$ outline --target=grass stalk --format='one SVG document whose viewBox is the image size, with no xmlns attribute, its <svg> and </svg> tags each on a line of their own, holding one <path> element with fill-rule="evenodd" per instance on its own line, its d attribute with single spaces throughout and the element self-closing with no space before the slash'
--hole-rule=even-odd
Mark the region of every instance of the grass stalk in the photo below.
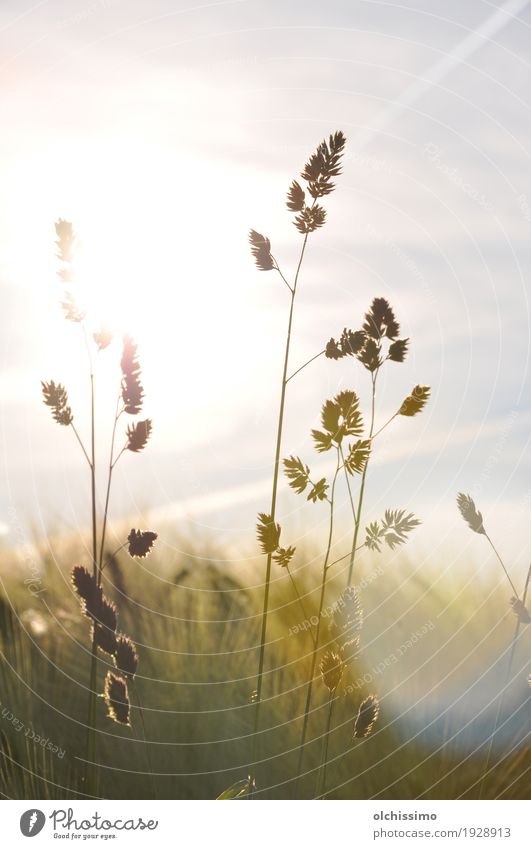
<svg viewBox="0 0 531 849">
<path fill-rule="evenodd" d="M 286 395 L 289 358 L 297 285 L 309 235 L 305 234 L 294 280 L 293 287 L 289 287 L 291 292 L 290 305 L 285 348 L 277 428 L 271 504 L 271 521 L 275 522 L 282 437 Z M 254 771 L 257 757 L 257 739 L 260 727 L 260 708 L 262 696 L 265 652 L 271 576 L 272 554 L 267 555 L 263 606 L 261 625 L 259 656 L 255 700 L 254 725 L 252 743 L 251 769 Z M 279 272 L 284 279 L 277 265 Z"/>
<path fill-rule="evenodd" d="M 87 731 L 87 752 L 85 772 L 85 780 L 86 792 L 90 795 L 95 795 L 96 731 L 96 702 L 97 654 L 96 631 L 94 627 L 91 652 L 91 658 Z M 97 547 L 96 485 L 95 429 L 95 399 L 94 376 L 91 357 L 89 351 L 90 371 L 90 408 L 91 430 L 91 503 L 92 547 L 93 573 L 94 580 L 98 580 Z"/>
<path fill-rule="evenodd" d="M 299 592 L 293 575 L 288 564 L 287 571 L 289 576 L 296 596 L 302 611 L 304 618 L 304 620 L 310 622 L 311 626 L 310 618 L 307 613 L 301 596 Z M 310 628 L 309 632 L 312 642 L 314 642 L 314 637 L 313 632 Z"/>
<path fill-rule="evenodd" d="M 516 598 L 519 599 L 519 594 L 513 582 L 503 561 L 493 542 L 490 537 L 486 531 L 483 532 L 488 541 L 504 572 L 507 578 Z"/>
<path fill-rule="evenodd" d="M 158 798 L 158 794 L 155 780 L 153 767 L 147 739 L 146 727 L 143 708 L 140 698 L 139 689 L 135 680 L 132 681 L 134 695 L 136 699 L 142 728 L 142 735 L 150 779 L 150 784 L 154 800 Z"/>
<path fill-rule="evenodd" d="M 121 397 L 120 392 L 117 399 L 113 425 L 108 469 L 106 493 L 102 524 L 102 528 L 98 566 L 98 583 L 101 583 L 101 576 L 103 568 L 103 562 L 104 550 L 107 526 L 108 512 L 109 505 L 113 471 L 115 466 L 114 455 L 114 450 L 117 424 L 121 414 L 119 408 Z"/>
<path fill-rule="evenodd" d="M 514 634 L 511 643 L 507 671 L 503 687 L 499 698 L 496 716 L 493 730 L 490 736 L 488 749 L 479 792 L 479 799 L 483 798 L 487 777 L 490 771 L 490 765 L 492 756 L 494 740 L 498 730 L 499 725 L 506 693 L 510 681 L 515 652 L 519 636 L 522 623 L 519 617 L 517 619 Z M 522 601 L 525 607 L 531 576 L 531 564 L 527 574 Z M 504 566 L 504 570 L 508 577 L 507 571 Z M 509 578 L 512 587 L 512 582 Z M 501 560 L 498 554 L 498 558 Z"/>
<path fill-rule="evenodd" d="M 330 508 L 329 530 L 327 547 L 323 564 L 319 604 L 317 615 L 317 622 L 308 683 L 301 736 L 298 754 L 297 773 L 295 781 L 295 797 L 297 797 L 302 767 L 312 697 L 313 683 L 316 668 L 323 608 L 324 604 L 327 577 L 329 569 L 329 561 L 333 538 L 334 520 L 335 496 L 336 483 L 341 466 L 341 454 L 337 447 L 337 462 L 329 500 Z"/>
<path fill-rule="evenodd" d="M 336 692 L 335 690 L 330 693 L 325 734 L 323 740 L 320 770 L 319 771 L 317 793 L 317 798 L 323 798 L 326 791 L 326 779 L 328 756 L 329 740 L 331 728 L 333 708 L 334 706 Z"/>
<path fill-rule="evenodd" d="M 366 462 L 362 473 L 357 508 L 352 504 L 352 508 L 354 520 L 354 529 L 350 560 L 347 581 L 347 586 L 351 585 L 356 555 L 359 532 L 361 524 L 362 510 L 367 472 L 370 459 L 370 454 Z M 376 385 L 378 373 L 378 368 L 371 376 L 372 385 L 371 404 L 371 418 L 368 439 L 372 440 L 374 430 L 375 410 Z"/>
</svg>

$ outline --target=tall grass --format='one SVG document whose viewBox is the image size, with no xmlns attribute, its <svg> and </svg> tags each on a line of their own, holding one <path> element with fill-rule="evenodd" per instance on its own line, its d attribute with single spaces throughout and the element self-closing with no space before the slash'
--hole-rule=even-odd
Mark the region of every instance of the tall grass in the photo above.
<svg viewBox="0 0 531 849">
<path fill-rule="evenodd" d="M 328 576 L 331 568 L 348 557 L 349 561 L 347 592 L 339 599 L 336 614 L 346 617 L 342 627 L 337 628 L 332 657 L 339 664 L 340 680 L 343 665 L 355 660 L 359 647 L 361 624 L 361 604 L 358 591 L 351 586 L 356 553 L 363 548 L 379 552 L 384 542 L 392 549 L 406 541 L 408 535 L 419 523 L 412 513 L 401 510 L 386 510 L 382 520 L 367 525 L 364 542 L 357 545 L 363 518 L 363 503 L 368 466 L 377 436 L 385 430 L 397 416 L 414 416 L 424 408 L 430 393 L 429 387 L 417 385 L 392 416 L 375 431 L 376 413 L 375 407 L 377 378 L 385 362 L 402 363 L 407 353 L 409 340 L 399 338 L 400 328 L 392 308 L 384 298 L 375 298 L 366 314 L 361 330 L 353 331 L 345 328 L 338 341 L 332 338 L 326 345 L 325 355 L 333 361 L 353 356 L 369 372 L 371 380 L 371 402 L 367 434 L 358 396 L 354 390 L 343 390 L 332 399 L 326 400 L 321 410 L 321 429 L 313 429 L 311 433 L 317 453 L 333 452 L 334 458 L 332 484 L 325 477 L 314 483 L 308 465 L 299 457 L 290 456 L 284 460 L 284 469 L 290 485 L 299 494 L 306 493 L 307 502 L 327 502 L 329 511 L 328 537 L 323 561 L 319 600 L 298 757 L 295 790 L 297 794 L 303 762 L 318 654 L 322 636 L 322 615 L 325 603 Z M 354 527 L 352 547 L 348 555 L 330 562 L 338 481 L 340 473 L 344 474 Z M 332 694 L 323 749 L 325 759 L 337 686 Z M 373 696 L 375 708 L 374 721 L 377 715 L 377 699 Z M 325 760 L 320 776 L 327 775 Z M 355 440 L 346 445 L 348 436 Z M 355 485 L 358 481 L 358 491 L 356 499 Z M 331 658 L 325 654 L 325 665 Z"/>
<path fill-rule="evenodd" d="M 310 488 L 306 498 L 313 503 L 326 502 L 329 510 L 327 542 L 323 558 L 316 626 L 312 638 L 313 643 L 296 772 L 295 795 L 301 774 L 321 635 L 321 624 L 333 544 L 335 503 L 339 473 L 344 472 L 352 511 L 353 531 L 347 586 L 351 585 L 363 514 L 363 505 L 368 465 L 374 439 L 398 416 L 414 416 L 423 409 L 429 397 L 430 388 L 418 384 L 392 417 L 376 431 L 376 395 L 378 376 L 385 362 L 402 363 L 407 355 L 409 340 L 399 337 L 400 328 L 390 304 L 383 298 L 374 298 L 360 330 L 355 331 L 345 328 L 337 341 L 333 338 L 317 353 L 288 377 L 288 366 L 294 306 L 300 270 L 309 234 L 325 223 L 325 212 L 316 200 L 331 193 L 334 187 L 331 178 L 339 175 L 345 140 L 343 133 L 336 133 L 321 143 L 306 165 L 301 175 L 307 186 L 306 190 L 295 180 L 289 188 L 287 203 L 288 209 L 296 214 L 293 222 L 304 237 L 293 285 L 285 277 L 272 253 L 270 240 L 252 229 L 250 236 L 252 252 L 260 271 L 277 271 L 291 294 L 277 425 L 271 509 L 258 515 L 257 537 L 266 558 L 263 607 L 258 664 L 251 770 L 255 768 L 259 732 L 272 562 L 286 569 L 302 608 L 303 603 L 290 567 L 296 547 L 281 544 L 281 528 L 276 518 L 279 472 L 287 386 L 289 381 L 322 355 L 334 362 L 350 356 L 357 359 L 371 375 L 371 410 L 366 434 L 358 395 L 353 390 L 345 390 L 323 404 L 321 419 L 322 430 L 311 430 L 317 452 L 335 451 L 335 466 L 330 483 L 324 478 L 313 482 L 308 466 L 297 456 L 284 459 L 284 467 L 291 486 L 300 494 Z M 419 521 L 402 510 L 388 510 L 381 523 L 375 522 L 367 529 L 364 545 L 377 551 L 384 541 L 392 547 L 403 542 Z M 358 474 L 360 478 L 358 494 L 354 494 L 350 478 Z M 348 449 L 348 456 L 344 455 L 346 437 L 359 437 Z M 255 776 L 250 774 L 250 784 L 254 784 Z"/>
<path fill-rule="evenodd" d="M 377 614 L 365 616 L 362 651 L 356 666 L 345 667 L 334 703 L 326 764 L 326 799 L 475 798 L 485 763 L 485 741 L 493 728 L 490 715 L 475 708 L 475 698 L 490 700 L 500 685 L 489 671 L 507 644 L 507 623 L 498 623 L 497 612 L 504 601 L 499 587 L 478 606 L 477 586 L 445 571 L 445 558 L 433 563 L 433 572 L 418 574 L 404 551 L 379 565 L 366 548 L 358 554 L 364 575 L 377 574 L 363 591 L 365 608 Z M 261 604 L 259 562 L 243 551 L 238 563 L 228 561 L 224 547 L 212 548 L 210 566 L 204 564 L 205 539 L 184 539 L 168 526 L 163 536 L 173 543 L 153 551 L 149 570 L 133 570 L 125 550 L 118 555 L 127 602 L 118 595 L 122 628 L 135 636 L 141 658 L 136 679 L 149 733 L 147 746 L 133 708 L 132 728 L 105 720 L 103 699 L 98 729 L 99 797 L 123 799 L 161 798 L 168 799 L 213 799 L 242 777 L 253 726 L 247 703 L 247 672 L 256 651 L 249 643 L 248 628 Z M 34 552 L 46 591 L 34 598 L 20 580 L 27 554 L 24 550 L 0 549 L 0 670 L 0 793 L 12 798 L 78 799 L 86 792 L 76 757 L 84 758 L 86 710 L 86 627 L 68 585 L 69 567 L 79 548 L 80 539 L 57 536 L 39 542 Z M 278 580 L 272 586 L 269 632 L 271 663 L 275 669 L 264 717 L 270 730 L 263 740 L 261 778 L 255 798 L 286 798 L 291 795 L 294 761 L 300 739 L 300 721 L 308 663 L 300 644 L 309 637 L 291 627 L 302 619 L 297 601 Z M 506 702 L 493 752 L 504 760 L 486 776 L 485 796 L 524 799 L 528 794 L 524 737 L 526 682 Z M 312 712 L 305 761 L 304 796 L 315 795 L 329 700 L 328 688 L 322 709 Z M 369 737 L 352 739 L 358 704 L 358 679 L 366 696 L 378 692 L 381 715 Z M 378 673 L 383 664 L 421 624 L 430 621 L 435 625 L 396 662 Z M 311 592 L 318 577 L 309 564 L 298 581 L 311 619 L 318 603 Z M 24 735 L 28 728 L 61 747 L 66 754 L 61 758 Z M 518 640 L 514 668 L 526 669 L 528 644 Z M 345 575 L 330 573 L 330 597 L 342 595 Z M 20 732 L 10 720 L 11 713 L 26 725 Z M 306 555 L 310 565 L 319 550 L 310 548 Z M 150 781 L 146 747 L 157 786 Z M 515 703 L 523 706 L 515 716 Z"/>
<path fill-rule="evenodd" d="M 55 423 L 72 429 L 90 469 L 90 489 L 92 558 L 91 571 L 81 565 L 73 566 L 71 577 L 73 586 L 80 600 L 82 611 L 90 623 L 91 645 L 90 678 L 86 728 L 87 732 L 84 780 L 87 795 L 95 795 L 97 791 L 97 763 L 96 740 L 98 721 L 97 711 L 98 687 L 98 650 L 110 657 L 117 672 L 107 669 L 103 693 L 108 717 L 115 722 L 130 727 L 130 711 L 129 688 L 136 674 L 138 659 L 135 645 L 129 637 L 118 631 L 118 613 L 116 605 L 103 594 L 102 578 L 105 567 L 105 546 L 113 471 L 125 451 L 137 453 L 143 450 L 149 439 L 152 427 L 151 419 L 135 420 L 129 424 L 120 449 L 115 456 L 117 425 L 123 414 L 136 418 L 142 409 L 144 394 L 136 346 L 129 336 L 124 336 L 121 360 L 121 375 L 112 431 L 105 500 L 100 533 L 98 529 L 96 480 L 96 426 L 94 357 L 110 347 L 113 340 L 111 332 L 103 326 L 89 331 L 87 309 L 81 302 L 75 262 L 77 241 L 71 222 L 61 219 L 55 224 L 57 255 L 60 265 L 58 274 L 65 291 L 61 303 L 65 319 L 79 326 L 87 356 L 89 375 L 89 412 L 90 448 L 88 452 L 75 424 L 66 388 L 53 380 L 42 383 L 43 401 L 50 409 Z M 132 529 L 127 541 L 120 546 L 118 551 L 127 545 L 131 556 L 145 557 L 152 547 L 157 535 L 152 532 Z"/>
<path fill-rule="evenodd" d="M 263 604 L 256 689 L 253 695 L 254 707 L 254 728 L 252 741 L 251 772 L 255 769 L 260 721 L 270 588 L 272 560 L 276 560 L 281 566 L 287 566 L 292 555 L 292 549 L 280 547 L 276 520 L 277 494 L 287 387 L 289 381 L 294 375 L 288 375 L 289 360 L 295 304 L 301 269 L 310 235 L 324 225 L 326 218 L 326 211 L 318 201 L 332 193 L 335 187 L 332 179 L 340 174 L 346 139 L 341 130 L 322 141 L 304 166 L 301 176 L 306 185 L 304 189 L 297 180 L 293 180 L 287 195 L 287 209 L 294 213 L 294 224 L 303 238 L 299 256 L 292 282 L 288 281 L 271 251 L 270 239 L 251 229 L 249 237 L 252 254 L 260 271 L 276 271 L 290 293 L 288 317 L 280 390 L 280 397 L 276 431 L 272 489 L 270 511 L 259 515 L 258 535 L 266 560 Z M 297 369 L 297 374 L 309 363 Z"/>
<path fill-rule="evenodd" d="M 509 605 L 516 618 L 515 630 L 510 645 L 506 676 L 499 695 L 493 730 L 489 737 L 484 769 L 481 779 L 479 794 L 479 798 L 483 798 L 487 782 L 487 778 L 491 769 L 491 763 L 494 742 L 499 726 L 505 698 L 510 681 L 517 643 L 520 635 L 521 626 L 531 624 L 531 616 L 526 606 L 528 590 L 531 579 L 531 566 L 529 567 L 522 594 L 520 596 L 505 564 L 495 545 L 486 530 L 482 514 L 478 511 L 472 497 L 460 492 L 457 497 L 457 503 L 459 511 L 470 529 L 474 532 L 485 537 L 496 559 L 502 568 L 505 577 L 514 595 L 510 598 Z"/>
</svg>

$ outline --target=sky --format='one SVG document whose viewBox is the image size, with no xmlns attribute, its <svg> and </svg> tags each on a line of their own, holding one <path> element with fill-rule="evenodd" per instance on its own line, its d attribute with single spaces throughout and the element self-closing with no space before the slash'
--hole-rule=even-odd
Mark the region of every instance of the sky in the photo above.
<svg viewBox="0 0 531 849">
<path fill-rule="evenodd" d="M 40 398 L 40 379 L 66 383 L 81 433 L 87 435 L 87 376 L 82 339 L 60 314 L 53 224 L 59 217 L 71 220 L 79 236 L 94 303 L 107 322 L 138 340 L 148 413 L 154 420 L 153 442 L 142 456 L 126 456 L 117 471 L 112 506 L 115 516 L 158 520 L 171 533 L 218 539 L 236 549 L 252 546 L 256 511 L 268 509 L 282 356 L 289 294 L 278 277 L 256 270 L 246 243 L 250 226 L 266 234 L 285 273 L 291 280 L 302 242 L 285 207 L 285 192 L 320 139 L 341 128 L 349 139 L 343 172 L 327 202 L 327 225 L 311 237 L 300 280 L 291 357 L 293 371 L 346 326 L 357 327 L 374 296 L 388 297 L 412 346 L 406 364 L 388 366 L 380 382 L 376 421 L 384 422 L 416 383 L 432 385 L 432 399 L 423 415 L 390 426 L 375 455 L 367 492 L 367 519 L 378 518 L 386 507 L 406 507 L 423 519 L 415 550 L 448 550 L 464 559 L 476 556 L 478 545 L 455 511 L 456 492 L 470 492 L 517 569 L 524 570 L 531 555 L 527 531 L 531 497 L 529 434 L 531 424 L 529 279 L 531 221 L 530 2 L 382 2 L 378 0 L 183 2 L 4 0 L 0 7 L 0 179 L 5 197 L 0 211 L 1 373 L 2 479 L 0 485 L 0 527 L 5 545 L 20 540 L 19 527 L 39 533 L 88 527 L 86 467 L 72 434 L 54 425 Z M 310 431 L 318 422 L 321 403 L 342 388 L 355 388 L 366 407 L 370 397 L 368 375 L 352 360 L 336 363 L 321 358 L 290 382 L 282 456 L 297 454 L 325 475 L 329 468 L 312 450 Z M 98 359 L 98 447 L 104 468 L 120 354 L 119 341 Z M 326 525 L 326 514 L 282 488 L 280 514 L 298 542 Z"/>
</svg>

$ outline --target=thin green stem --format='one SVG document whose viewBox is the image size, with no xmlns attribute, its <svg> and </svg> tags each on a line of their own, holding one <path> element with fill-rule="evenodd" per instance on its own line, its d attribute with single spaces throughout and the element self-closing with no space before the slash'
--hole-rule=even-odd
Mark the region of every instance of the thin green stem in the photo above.
<svg viewBox="0 0 531 849">
<path fill-rule="evenodd" d="M 345 460 L 342 446 L 340 446 L 340 451 L 342 463 L 342 468 L 345 472 L 345 476 L 349 498 L 350 503 L 354 521 L 356 524 L 356 511 L 354 503 L 353 498 L 350 482 L 350 477 L 345 465 Z"/>
<path fill-rule="evenodd" d="M 158 797 L 151 757 L 147 740 L 146 728 L 143 709 L 138 688 L 136 681 L 132 681 L 134 693 L 138 708 L 141 721 L 142 730 L 142 734 L 150 778 L 151 787 L 154 799 L 157 799 Z"/>
<path fill-rule="evenodd" d="M 301 737 L 298 756 L 297 774 L 295 782 L 295 796 L 296 798 L 301 774 L 312 696 L 313 683 L 316 667 L 323 607 L 325 596 L 327 575 L 329 568 L 328 564 L 332 545 L 334 524 L 335 491 L 337 479 L 340 469 L 340 452 L 337 448 L 337 462 L 331 490 L 329 528 L 328 541 L 323 566 L 317 621 L 310 671 L 307 689 Z"/>
<path fill-rule="evenodd" d="M 378 429 L 372 436 L 372 439 L 374 439 L 382 433 L 391 423 L 399 414 L 399 411 L 397 411 L 389 418 L 385 424 Z"/>
<path fill-rule="evenodd" d="M 362 510 L 365 487 L 367 472 L 370 458 L 370 454 L 365 464 L 362 474 L 358 503 L 356 512 L 356 516 L 351 553 L 347 582 L 347 587 L 351 584 L 357 548 L 357 543 L 361 522 Z M 371 418 L 369 434 L 369 440 L 372 440 L 374 428 L 376 383 L 378 374 L 378 369 L 371 374 L 372 386 L 371 409 Z"/>
<path fill-rule="evenodd" d="M 277 429 L 271 505 L 271 522 L 275 521 L 281 447 L 287 382 L 287 376 L 295 301 L 298 281 L 308 239 L 308 233 L 304 238 L 292 289 L 285 348 Z M 253 729 L 251 768 L 254 772 L 257 752 L 257 738 L 260 725 L 260 710 L 262 694 L 265 651 L 271 575 L 272 555 L 267 555 L 264 595 L 261 628 L 259 656 L 255 702 L 254 731 Z"/>
<path fill-rule="evenodd" d="M 293 296 L 293 289 L 282 272 L 275 258 L 273 256 L 274 268 L 276 269 L 280 276 L 283 281 L 292 294 Z"/>
<path fill-rule="evenodd" d="M 119 411 L 119 407 L 121 395 L 120 393 L 117 399 L 114 419 L 112 433 L 108 471 L 106 494 L 103 518 L 101 539 L 98 566 L 98 583 L 101 583 L 101 574 L 103 570 L 103 558 L 107 524 L 109 503 L 113 472 L 115 464 L 114 459 L 114 449 L 117 424 L 122 411 Z"/>
<path fill-rule="evenodd" d="M 293 575 L 290 570 L 288 564 L 287 570 L 297 598 L 301 608 L 305 621 L 307 621 L 311 624 L 310 619 L 307 613 L 302 599 L 300 595 Z M 310 630 L 310 637 L 313 643 L 315 642 L 314 637 L 312 630 Z"/>
<path fill-rule="evenodd" d="M 504 563 L 494 544 L 489 536 L 485 530 L 485 535 L 487 539 L 490 544 L 492 549 L 501 565 L 506 576 L 514 593 L 516 598 L 519 599 L 519 595 L 512 580 L 509 575 Z"/>
<path fill-rule="evenodd" d="M 498 729 L 505 698 L 506 691 L 509 685 L 514 657 L 522 622 L 517 618 L 514 634 L 511 643 L 508 666 L 504 685 L 499 699 L 493 732 L 490 736 L 489 745 L 479 792 L 479 799 L 482 799 L 488 774 L 489 774 L 494 740 Z M 531 564 L 527 574 L 522 601 L 522 603 L 525 607 L 531 576 Z"/>
<path fill-rule="evenodd" d="M 90 468 L 92 464 L 84 445 L 74 424 L 71 422 L 70 424 L 78 442 L 89 465 Z"/>
<path fill-rule="evenodd" d="M 90 684 L 87 731 L 87 761 L 85 775 L 86 792 L 91 795 L 95 795 L 96 729 L 96 700 L 97 656 L 96 627 L 93 628 L 91 655 Z M 85 342 L 89 356 L 90 370 L 90 409 L 91 431 L 91 503 L 93 579 L 98 581 L 97 550 L 96 486 L 95 428 L 95 404 L 94 375 L 91 356 L 87 341 L 85 328 L 83 327 Z"/>
<path fill-rule="evenodd" d="M 106 566 L 108 566 L 114 557 L 124 548 L 129 544 L 126 542 L 121 544 L 118 548 L 107 557 L 106 561 L 102 564 L 101 573 L 105 570 Z"/>
<path fill-rule="evenodd" d="M 350 550 L 349 552 L 336 559 L 331 563 L 330 563 L 328 568 L 330 569 L 338 563 L 341 562 L 346 559 L 351 557 L 352 552 Z M 356 552 L 366 547 L 365 543 L 360 544 L 362 545 L 357 546 L 356 551 Z"/>
<path fill-rule="evenodd" d="M 323 739 L 323 743 L 320 768 L 319 772 L 317 794 L 317 798 L 323 798 L 326 790 L 326 778 L 328 758 L 329 739 L 330 735 L 332 716 L 335 699 L 335 695 L 336 691 L 335 690 L 330 693 L 328 709 L 327 722 L 325 735 Z"/>
<path fill-rule="evenodd" d="M 308 360 L 287 378 L 286 382 L 288 382 L 294 377 L 298 374 L 309 365 L 324 354 L 325 350 L 324 349 L 312 357 Z"/>
</svg>

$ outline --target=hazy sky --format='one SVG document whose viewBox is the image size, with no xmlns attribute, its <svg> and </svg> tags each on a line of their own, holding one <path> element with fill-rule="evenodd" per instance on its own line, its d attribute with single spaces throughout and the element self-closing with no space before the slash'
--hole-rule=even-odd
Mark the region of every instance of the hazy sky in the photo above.
<svg viewBox="0 0 531 849">
<path fill-rule="evenodd" d="M 531 2 L 424 2 L 235 0 L 221 3 L 3 0 L 0 9 L 1 184 L 0 257 L 3 461 L 0 519 L 11 541 L 13 509 L 21 523 L 87 525 L 85 471 L 72 435 L 53 424 L 40 399 L 40 378 L 66 382 L 81 430 L 86 433 L 86 374 L 81 339 L 61 317 L 53 251 L 54 219 L 71 218 L 83 242 L 97 301 L 119 327 L 128 326 L 139 341 L 149 413 L 154 419 L 154 440 L 143 457 L 125 457 L 115 492 L 115 511 L 133 515 L 150 508 L 236 544 L 249 544 L 256 509 L 267 509 L 288 293 L 276 277 L 255 270 L 246 244 L 249 226 L 267 234 L 286 274 L 292 275 L 301 240 L 284 205 L 286 189 L 319 139 L 338 128 L 350 139 L 344 171 L 327 203 L 328 224 L 311 239 L 296 312 L 292 365 L 296 368 L 346 325 L 356 327 L 374 295 L 388 296 L 412 344 L 407 364 L 388 367 L 378 403 L 378 420 L 384 421 L 416 382 L 433 385 L 433 399 L 423 416 L 396 424 L 378 450 L 368 492 L 367 518 L 377 518 L 385 507 L 406 506 L 422 517 L 424 542 L 471 541 L 453 506 L 456 490 L 472 491 L 482 509 L 520 564 L 529 559 L 530 464 L 529 293 L 531 217 Z M 368 401 L 368 376 L 356 363 L 319 361 L 291 383 L 283 454 L 298 453 L 315 466 L 309 431 L 317 423 L 321 402 L 342 387 L 353 387 Z M 119 345 L 102 357 L 100 421 L 111 419 Z M 281 504 L 296 529 L 307 525 L 312 506 L 286 497 Z M 311 521 L 318 526 L 327 517 L 316 507 Z"/>
</svg>

